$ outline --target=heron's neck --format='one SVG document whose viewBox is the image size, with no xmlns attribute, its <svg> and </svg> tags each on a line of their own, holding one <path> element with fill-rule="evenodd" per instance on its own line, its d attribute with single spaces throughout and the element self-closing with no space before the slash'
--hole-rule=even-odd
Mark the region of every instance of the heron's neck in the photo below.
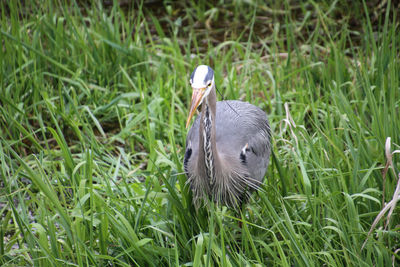
<svg viewBox="0 0 400 267">
<path fill-rule="evenodd" d="M 205 100 L 202 105 L 202 109 L 199 133 L 199 160 L 198 164 L 204 173 L 203 177 L 207 177 L 212 184 L 215 180 L 216 169 L 219 168 L 219 159 L 216 146 L 216 126 L 215 122 L 216 110 L 216 98 L 215 89 L 213 89 Z"/>
</svg>

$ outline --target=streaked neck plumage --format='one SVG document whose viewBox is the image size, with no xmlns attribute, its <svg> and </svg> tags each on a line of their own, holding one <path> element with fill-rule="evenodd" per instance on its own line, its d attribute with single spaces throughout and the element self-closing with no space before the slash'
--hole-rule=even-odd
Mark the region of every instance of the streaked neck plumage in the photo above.
<svg viewBox="0 0 400 267">
<path fill-rule="evenodd" d="M 216 126 L 215 122 L 216 110 L 216 94 L 215 87 L 213 87 L 208 96 L 204 100 L 202 104 L 202 110 L 199 131 L 199 152 L 198 163 L 197 165 L 201 174 L 203 174 L 202 177 L 206 177 L 210 180 L 207 182 L 211 185 L 215 183 L 216 175 L 218 172 L 220 167 L 220 163 L 216 143 Z"/>
</svg>

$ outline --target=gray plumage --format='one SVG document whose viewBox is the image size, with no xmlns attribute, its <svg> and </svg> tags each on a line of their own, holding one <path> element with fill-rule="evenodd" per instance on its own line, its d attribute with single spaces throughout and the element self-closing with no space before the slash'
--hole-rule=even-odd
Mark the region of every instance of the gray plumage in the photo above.
<svg viewBox="0 0 400 267">
<path fill-rule="evenodd" d="M 184 168 L 188 178 L 188 182 L 193 192 L 194 203 L 199 206 L 202 199 L 210 198 L 218 203 L 232 207 L 238 207 L 242 202 L 246 201 L 251 191 L 258 189 L 263 180 L 269 163 L 270 151 L 270 129 L 267 116 L 261 109 L 246 102 L 236 101 L 224 101 L 216 102 L 216 97 L 214 79 L 214 73 L 210 67 L 202 65 L 194 70 L 190 78 L 193 91 L 192 105 L 187 124 L 189 123 L 195 109 L 201 102 L 202 110 L 188 133 L 186 141 L 186 150 L 184 160 Z"/>
</svg>

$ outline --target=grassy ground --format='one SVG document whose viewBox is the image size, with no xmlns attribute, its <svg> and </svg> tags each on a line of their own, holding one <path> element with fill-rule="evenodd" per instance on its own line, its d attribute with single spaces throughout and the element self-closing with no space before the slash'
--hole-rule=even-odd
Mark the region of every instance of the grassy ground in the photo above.
<svg viewBox="0 0 400 267">
<path fill-rule="evenodd" d="M 318 2 L 308 1 L 264 2 L 251 1 L 223 4 L 154 2 L 133 7 L 124 2 L 110 1 L 99 4 L 79 4 L 61 1 L 43 1 L 39 4 L 22 4 L 18 1 L 1 2 L 0 99 L 0 264 L 8 266 L 132 266 L 218 266 L 388 266 L 400 264 L 400 208 L 394 201 L 400 166 L 400 157 L 394 151 L 400 149 L 400 74 L 398 6 L 387 1 L 349 4 L 345 1 Z M 227 208 L 212 205 L 195 212 L 182 168 L 186 130 L 184 126 L 191 94 L 188 78 L 193 68 L 199 63 L 210 64 L 215 70 L 218 87 L 225 99 L 241 99 L 259 106 L 269 114 L 273 136 L 273 155 L 262 192 L 254 193 L 242 217 Z M 389 201 L 394 211 L 390 217 L 377 215 Z"/>
</svg>

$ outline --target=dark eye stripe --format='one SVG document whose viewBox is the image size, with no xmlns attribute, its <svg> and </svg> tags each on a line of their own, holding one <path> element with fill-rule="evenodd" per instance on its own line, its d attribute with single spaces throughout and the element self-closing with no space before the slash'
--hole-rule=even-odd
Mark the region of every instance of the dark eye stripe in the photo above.
<svg viewBox="0 0 400 267">
<path fill-rule="evenodd" d="M 193 71 L 190 78 L 193 82 L 193 80 L 194 76 L 197 69 L 197 66 Z"/>
<path fill-rule="evenodd" d="M 208 67 L 208 71 L 206 77 L 205 75 L 204 83 L 207 83 L 205 82 L 211 81 L 214 75 L 214 71 L 208 66 L 206 67 Z"/>
</svg>

